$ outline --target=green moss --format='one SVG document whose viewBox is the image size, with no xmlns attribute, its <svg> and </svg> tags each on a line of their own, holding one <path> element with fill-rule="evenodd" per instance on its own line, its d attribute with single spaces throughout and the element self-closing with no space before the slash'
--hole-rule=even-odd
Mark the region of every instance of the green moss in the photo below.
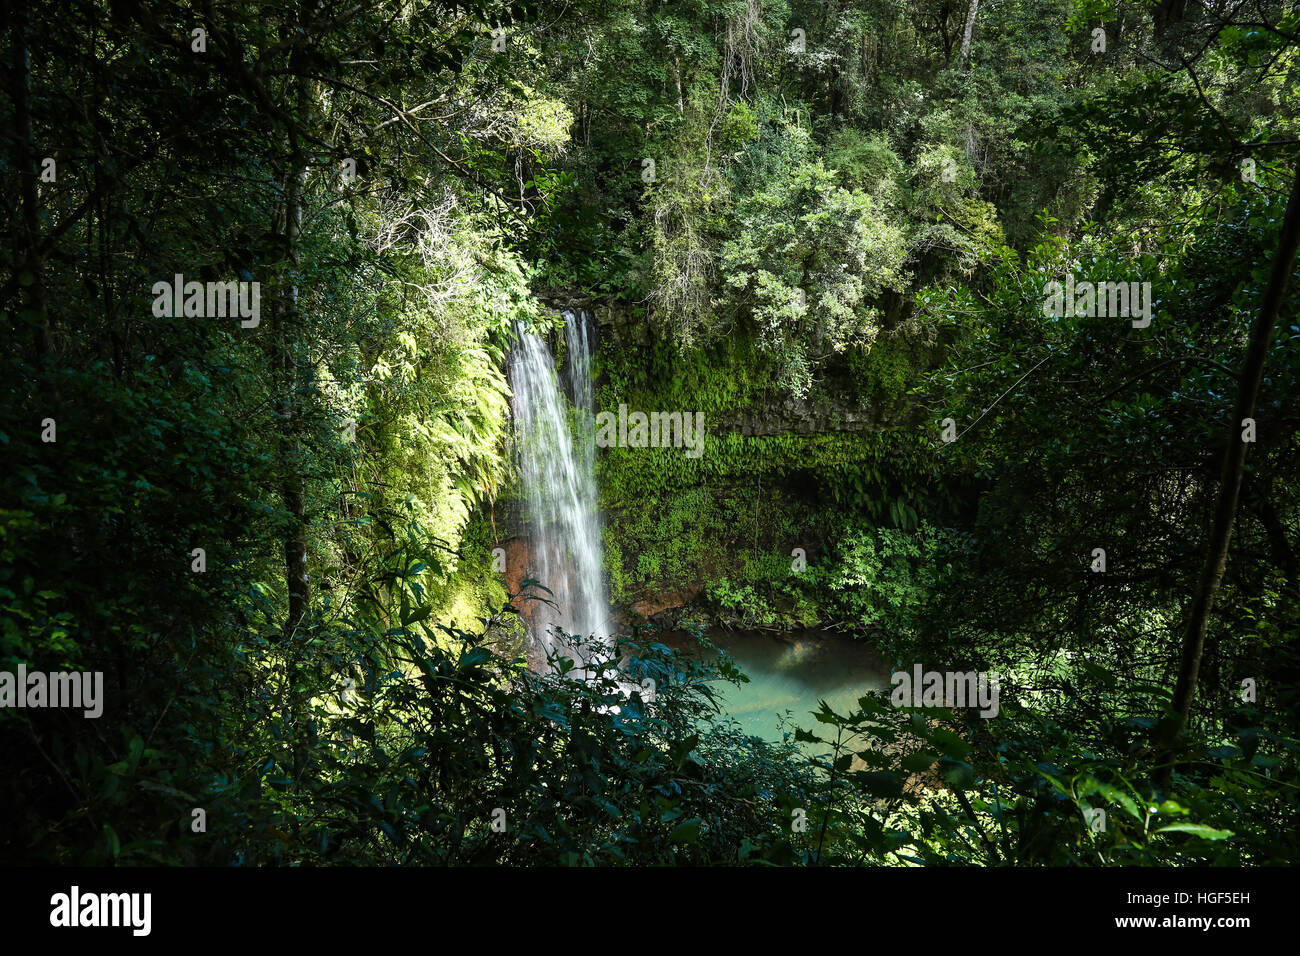
<svg viewBox="0 0 1300 956">
<path fill-rule="evenodd" d="M 734 588 L 745 588 L 757 620 L 811 623 L 821 618 L 825 581 L 792 576 L 793 548 L 812 553 L 827 546 L 839 521 L 846 516 L 863 522 L 914 525 L 932 481 L 934 450 L 917 428 L 873 433 L 834 433 L 755 436 L 719 430 L 719 421 L 737 421 L 769 396 L 774 379 L 761 354 L 742 336 L 682 355 L 664 344 L 641 351 L 611 347 L 600 357 L 605 383 L 597 395 L 601 409 L 703 411 L 706 436 L 701 456 L 692 458 L 678 448 L 610 448 L 601 452 L 597 464 L 601 503 L 607 519 L 605 540 L 612 598 L 625 605 L 659 591 L 699 586 L 721 604 Z M 846 362 L 853 389 L 862 396 L 902 395 L 917 372 L 918 350 L 900 338 L 882 340 L 876 348 Z"/>
<path fill-rule="evenodd" d="M 494 541 L 489 524 L 480 514 L 471 517 L 461 539 L 459 553 L 454 559 L 454 568 L 442 581 L 430 587 L 428 598 L 435 619 L 452 628 L 472 629 L 477 627 L 479 621 L 496 614 L 507 601 L 508 596 L 502 576 L 494 570 L 492 550 Z"/>
</svg>

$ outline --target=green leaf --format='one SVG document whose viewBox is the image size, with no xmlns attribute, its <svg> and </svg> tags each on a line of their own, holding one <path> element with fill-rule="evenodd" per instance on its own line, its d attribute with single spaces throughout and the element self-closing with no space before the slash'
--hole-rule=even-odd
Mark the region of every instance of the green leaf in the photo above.
<svg viewBox="0 0 1300 956">
<path fill-rule="evenodd" d="M 401 623 L 403 628 L 407 628 L 428 618 L 431 614 L 433 610 L 433 605 L 428 605 L 416 609 L 403 617 Z"/>
<path fill-rule="evenodd" d="M 941 727 L 934 729 L 930 735 L 930 741 L 938 746 L 941 752 L 946 756 L 957 761 L 963 760 L 972 748 L 967 742 L 951 731 Z"/>
<path fill-rule="evenodd" d="M 119 838 L 114 830 L 109 824 L 105 823 L 102 828 L 104 837 L 106 842 L 107 851 L 110 859 L 115 860 L 118 858 L 120 851 L 120 843 Z"/>
<path fill-rule="evenodd" d="M 693 818 L 678 825 L 669 836 L 669 843 L 692 843 L 698 840 L 703 822 L 697 818 Z"/>
<path fill-rule="evenodd" d="M 924 751 L 904 756 L 901 762 L 903 769 L 913 772 L 923 772 L 929 770 L 939 758 L 936 754 Z"/>
<path fill-rule="evenodd" d="M 1202 824 L 1186 823 L 1176 823 L 1158 829 L 1155 833 L 1178 832 L 1185 832 L 1204 839 L 1216 841 L 1226 839 L 1234 836 L 1234 831 L 1216 829 Z"/>
<path fill-rule="evenodd" d="M 464 654 L 458 663 L 458 670 L 464 670 L 480 666 L 492 660 L 492 653 L 483 647 L 474 647 Z"/>
<path fill-rule="evenodd" d="M 970 764 L 963 761 L 958 761 L 943 757 L 940 761 L 941 771 L 945 780 L 956 789 L 963 790 L 973 788 L 975 781 L 974 771 Z"/>
</svg>

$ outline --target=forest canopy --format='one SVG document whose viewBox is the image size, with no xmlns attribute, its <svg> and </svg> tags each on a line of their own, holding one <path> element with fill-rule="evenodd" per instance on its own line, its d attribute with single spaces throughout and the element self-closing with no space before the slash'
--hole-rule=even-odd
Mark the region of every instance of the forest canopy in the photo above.
<svg viewBox="0 0 1300 956">
<path fill-rule="evenodd" d="M 0 392 L 0 674 L 101 674 L 101 716 L 33 701 L 30 685 L 0 681 L 0 860 L 7 864 L 287 864 L 1268 865 L 1296 863 L 1300 565 L 1300 357 L 1299 8 L 1265 0 L 591 0 L 554 3 L 418 0 L 62 0 L 13 6 L 4 28 Z M 572 376 L 574 310 L 592 315 L 594 409 L 702 414 L 703 450 L 618 444 L 592 453 L 612 634 L 624 673 L 582 681 L 536 666 L 513 556 L 528 545 L 511 367 L 522 336 L 538 335 Z M 781 742 L 747 734 L 727 715 L 719 688 L 745 681 L 734 661 L 685 652 L 668 632 L 705 644 L 719 627 L 787 634 L 828 627 L 906 673 L 922 665 L 1001 677 L 998 713 L 864 692 L 852 708 L 799 713 Z"/>
</svg>

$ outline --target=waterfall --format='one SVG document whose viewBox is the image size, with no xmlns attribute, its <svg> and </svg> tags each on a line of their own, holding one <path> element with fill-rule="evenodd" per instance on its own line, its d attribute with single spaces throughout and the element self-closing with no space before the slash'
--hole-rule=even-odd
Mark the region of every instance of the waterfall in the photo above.
<svg viewBox="0 0 1300 956">
<path fill-rule="evenodd" d="M 587 312 L 564 312 L 567 355 L 564 368 L 575 411 L 575 429 L 571 433 L 555 361 L 545 340 L 516 323 L 517 343 L 512 350 L 509 364 L 515 440 L 531 539 L 531 564 L 525 574 L 550 589 L 555 608 L 533 601 L 527 613 L 531 634 L 546 649 L 554 648 L 587 664 L 594 648 L 586 648 L 582 654 L 558 643 L 553 628 L 582 637 L 608 637 L 609 602 L 602 582 L 603 552 L 594 473 L 595 457 L 594 404 Z"/>
</svg>

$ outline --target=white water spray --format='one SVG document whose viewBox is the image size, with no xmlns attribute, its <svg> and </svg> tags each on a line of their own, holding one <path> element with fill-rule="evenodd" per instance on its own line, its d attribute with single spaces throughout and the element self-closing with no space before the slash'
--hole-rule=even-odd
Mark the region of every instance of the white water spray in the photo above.
<svg viewBox="0 0 1300 956">
<path fill-rule="evenodd" d="M 555 608 L 536 602 L 532 614 L 532 634 L 547 650 L 554 649 L 589 666 L 596 645 L 579 653 L 556 637 L 556 626 L 569 635 L 608 637 L 609 604 L 602 577 L 603 553 L 594 474 L 595 455 L 593 394 L 588 313 L 566 311 L 566 377 L 574 400 L 576 427 L 571 433 L 554 360 L 545 341 L 517 324 L 518 343 L 512 351 L 509 365 L 516 446 L 528 513 L 532 563 L 526 574 L 551 590 Z"/>
</svg>

